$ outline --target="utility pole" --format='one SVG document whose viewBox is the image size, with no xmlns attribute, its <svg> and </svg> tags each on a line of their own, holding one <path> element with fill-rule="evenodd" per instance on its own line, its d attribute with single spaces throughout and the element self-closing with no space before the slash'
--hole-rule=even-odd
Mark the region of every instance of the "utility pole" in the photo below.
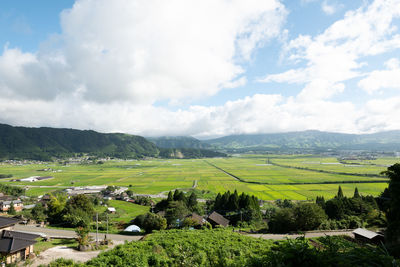
<svg viewBox="0 0 400 267">
<path fill-rule="evenodd" d="M 107 227 L 106 234 L 106 238 L 107 240 L 108 230 L 108 213 L 107 216 Z"/>
<path fill-rule="evenodd" d="M 96 245 L 98 242 L 98 213 L 96 213 Z"/>
</svg>

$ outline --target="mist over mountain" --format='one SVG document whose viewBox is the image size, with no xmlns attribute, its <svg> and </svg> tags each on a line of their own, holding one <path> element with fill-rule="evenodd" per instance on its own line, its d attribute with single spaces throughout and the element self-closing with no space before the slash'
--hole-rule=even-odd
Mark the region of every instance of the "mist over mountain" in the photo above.
<svg viewBox="0 0 400 267">
<path fill-rule="evenodd" d="M 158 147 L 163 148 L 191 148 L 202 149 L 206 149 L 211 147 L 212 146 L 207 143 L 203 142 L 195 138 L 186 136 L 165 136 L 161 137 L 147 137 L 147 139 L 157 145 Z"/>
<path fill-rule="evenodd" d="M 311 130 L 307 131 L 282 133 L 264 134 L 233 135 L 202 141 L 214 147 L 227 150 L 237 150 L 242 151 L 251 150 L 269 150 L 273 151 L 296 150 L 313 150 L 320 151 L 332 149 L 339 150 L 355 150 L 378 151 L 400 151 L 400 131 L 392 131 L 369 134 L 349 134 L 325 132 Z"/>
</svg>

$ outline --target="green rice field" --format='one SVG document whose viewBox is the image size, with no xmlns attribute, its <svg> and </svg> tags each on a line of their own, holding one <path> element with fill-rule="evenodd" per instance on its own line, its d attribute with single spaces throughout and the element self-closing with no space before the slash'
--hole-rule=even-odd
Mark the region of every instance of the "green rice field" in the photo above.
<svg viewBox="0 0 400 267">
<path fill-rule="evenodd" d="M 242 155 L 237 157 L 205 159 L 187 159 L 165 160 L 160 159 L 121 161 L 109 161 L 102 164 L 77 164 L 63 165 L 54 163 L 40 164 L 24 164 L 18 165 L 7 163 L 0 163 L 0 174 L 12 174 L 14 179 L 24 178 L 32 176 L 53 176 L 53 179 L 33 182 L 11 182 L 9 178 L 0 180 L 4 183 L 29 187 L 26 194 L 33 196 L 72 186 L 102 185 L 128 186 L 137 193 L 146 194 L 156 194 L 178 188 L 185 189 L 194 188 L 215 193 L 229 190 L 254 194 L 259 198 L 266 200 L 285 199 L 302 200 L 313 199 L 317 196 L 334 197 L 340 184 L 346 195 L 352 195 L 356 186 L 362 194 L 368 194 L 377 195 L 387 187 L 387 179 L 379 174 L 390 165 L 400 161 L 396 158 L 380 158 L 375 160 L 340 163 L 336 158 L 320 157 L 308 155 L 300 156 L 284 156 Z M 48 171 L 39 171 L 48 168 L 52 169 Z"/>
</svg>

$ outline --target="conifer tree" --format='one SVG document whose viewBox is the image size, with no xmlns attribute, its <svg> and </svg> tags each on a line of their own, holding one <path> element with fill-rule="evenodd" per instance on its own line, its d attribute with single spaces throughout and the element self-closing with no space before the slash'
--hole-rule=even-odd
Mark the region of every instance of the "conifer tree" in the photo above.
<svg viewBox="0 0 400 267">
<path fill-rule="evenodd" d="M 353 198 L 360 198 L 361 197 L 359 193 L 357 186 L 355 189 Z"/>
<path fill-rule="evenodd" d="M 173 195 L 172 191 L 169 191 L 167 201 L 168 199 L 168 202 L 175 200 L 173 199 Z"/>
<path fill-rule="evenodd" d="M 197 204 L 197 198 L 195 193 L 193 192 L 192 192 L 188 199 L 188 207 L 191 208 L 195 207 Z"/>
<path fill-rule="evenodd" d="M 173 199 L 175 201 L 177 201 L 179 197 L 178 197 L 180 193 L 180 192 L 177 188 L 174 192 Z"/>
<path fill-rule="evenodd" d="M 343 198 L 344 196 L 341 186 L 339 186 L 337 196 L 337 198 Z"/>
</svg>

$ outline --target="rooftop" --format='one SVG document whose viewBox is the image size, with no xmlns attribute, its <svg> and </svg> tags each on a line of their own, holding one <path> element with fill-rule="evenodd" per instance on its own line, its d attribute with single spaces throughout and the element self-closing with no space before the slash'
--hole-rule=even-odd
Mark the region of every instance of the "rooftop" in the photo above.
<svg viewBox="0 0 400 267">
<path fill-rule="evenodd" d="M 20 222 L 22 220 L 13 218 L 5 217 L 0 217 L 0 229 L 3 228 L 14 225 Z"/>
<path fill-rule="evenodd" d="M 352 232 L 354 233 L 352 234 L 356 234 L 362 236 L 366 238 L 371 239 L 375 238 L 377 236 L 382 236 L 381 234 L 371 231 L 368 230 L 363 228 L 358 228 Z"/>
<path fill-rule="evenodd" d="M 12 253 L 16 251 L 18 251 L 36 243 L 36 238 L 41 237 L 38 235 L 26 233 L 10 231 L 4 230 L 0 239 L 0 252 L 5 253 Z"/>
<path fill-rule="evenodd" d="M 208 218 L 210 220 L 211 220 L 216 223 L 225 227 L 229 225 L 229 220 L 224 217 L 218 213 L 214 211 L 215 212 L 212 212 Z"/>
</svg>

